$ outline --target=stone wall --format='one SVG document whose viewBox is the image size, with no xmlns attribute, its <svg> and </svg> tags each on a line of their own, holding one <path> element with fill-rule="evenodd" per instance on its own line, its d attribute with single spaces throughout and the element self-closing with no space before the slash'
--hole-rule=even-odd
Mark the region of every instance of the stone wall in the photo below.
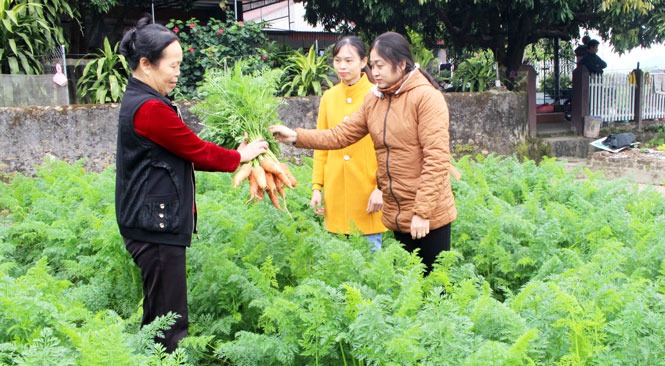
<svg viewBox="0 0 665 366">
<path fill-rule="evenodd" d="M 586 163 L 587 167 L 593 171 L 602 171 L 605 177 L 611 179 L 629 177 L 633 182 L 644 184 L 657 184 L 662 185 L 665 180 L 665 152 L 651 149 L 631 149 L 622 151 L 618 153 L 613 153 L 606 151 L 598 151 L 591 154 L 587 157 Z"/>
<path fill-rule="evenodd" d="M 451 151 L 461 153 L 486 153 L 511 154 L 515 145 L 524 141 L 528 135 L 527 104 L 527 96 L 525 92 L 519 93 L 493 90 L 485 93 L 446 93 L 445 97 L 448 104 L 450 117 L 450 131 Z"/>
<path fill-rule="evenodd" d="M 4 132 L 0 142 L 0 174 L 17 171 L 31 173 L 35 170 L 34 165 L 42 163 L 45 156 L 51 156 L 70 162 L 85 158 L 87 169 L 98 171 L 115 162 L 117 117 L 119 108 L 118 104 L 100 105 L 75 105 L 52 107 L 0 108 L 0 130 Z M 480 93 L 447 93 L 446 98 L 450 112 L 451 151 L 466 153 L 490 153 L 508 154 L 516 143 L 523 142 L 528 133 L 526 114 L 526 93 L 499 92 Z M 279 109 L 280 118 L 287 126 L 294 127 L 315 128 L 319 102 L 319 97 L 298 97 L 287 99 L 287 104 Z M 184 118 L 195 132 L 199 132 L 201 128 L 196 117 L 189 112 L 192 102 L 180 103 Z M 302 156 L 311 156 L 311 151 L 283 145 L 283 155 L 299 161 Z"/>
</svg>

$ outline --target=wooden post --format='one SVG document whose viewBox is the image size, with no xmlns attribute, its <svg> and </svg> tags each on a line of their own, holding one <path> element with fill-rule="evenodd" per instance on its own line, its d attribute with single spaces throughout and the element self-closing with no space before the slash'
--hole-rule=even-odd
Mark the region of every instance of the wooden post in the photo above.
<svg viewBox="0 0 665 366">
<path fill-rule="evenodd" d="M 642 131 L 643 125 L 643 112 L 642 110 L 644 94 L 644 73 L 639 67 L 639 62 L 638 64 L 638 68 L 632 71 L 635 75 L 636 85 L 635 90 L 634 113 L 634 119 L 637 123 L 638 127 L 638 131 Z"/>
<path fill-rule="evenodd" d="M 573 72 L 573 83 L 571 105 L 572 103 L 572 126 L 575 128 L 575 132 L 579 135 L 583 135 L 584 127 L 584 117 L 589 115 L 589 104 L 590 100 L 589 85 L 589 72 L 585 65 L 579 65 Z"/>
<path fill-rule="evenodd" d="M 529 136 L 534 138 L 537 137 L 536 116 L 536 71 L 532 66 L 528 65 L 521 65 L 519 71 L 523 72 L 526 71 L 527 73 L 527 117 L 529 129 Z"/>
</svg>

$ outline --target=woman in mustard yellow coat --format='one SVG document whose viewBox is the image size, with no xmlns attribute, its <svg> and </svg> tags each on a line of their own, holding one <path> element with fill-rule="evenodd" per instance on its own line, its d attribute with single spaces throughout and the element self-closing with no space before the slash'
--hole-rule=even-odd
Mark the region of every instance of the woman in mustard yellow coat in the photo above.
<svg viewBox="0 0 665 366">
<path fill-rule="evenodd" d="M 372 141 L 369 135 L 356 143 L 340 150 L 316 150 L 314 154 L 312 198 L 310 204 L 318 215 L 324 215 L 326 229 L 333 233 L 347 234 L 360 231 L 373 245 L 372 250 L 381 249 L 381 233 L 387 230 L 381 221 L 382 195 L 376 185 L 377 160 Z M 362 104 L 365 96 L 374 85 L 368 78 L 367 59 L 365 45 L 360 39 L 354 36 L 347 36 L 336 43 L 333 50 L 333 66 L 342 81 L 324 93 L 320 103 L 317 126 L 318 129 L 329 129 L 339 124 L 356 111 Z"/>
</svg>

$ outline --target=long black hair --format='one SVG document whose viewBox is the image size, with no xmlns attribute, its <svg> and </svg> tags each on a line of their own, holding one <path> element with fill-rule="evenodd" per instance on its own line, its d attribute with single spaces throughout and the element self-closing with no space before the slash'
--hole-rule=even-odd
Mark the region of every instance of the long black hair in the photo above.
<svg viewBox="0 0 665 366">
<path fill-rule="evenodd" d="M 405 74 L 413 70 L 415 66 L 410 46 L 407 40 L 400 34 L 393 32 L 386 32 L 377 37 L 374 41 L 370 50 L 376 50 L 379 55 L 390 62 L 392 64 L 393 70 L 396 70 L 398 66 L 401 62 L 405 62 L 404 74 Z M 419 70 L 437 90 L 441 90 L 438 83 L 427 71 L 425 71 L 421 66 Z"/>
<path fill-rule="evenodd" d="M 144 56 L 152 65 L 158 65 L 162 57 L 162 51 L 170 44 L 178 39 L 175 33 L 164 26 L 159 24 L 151 24 L 151 18 L 146 16 L 140 19 L 135 27 L 126 31 L 119 46 L 119 51 L 126 59 L 131 70 L 136 70 L 140 59 Z"/>
<path fill-rule="evenodd" d="M 355 49 L 361 60 L 367 57 L 366 47 L 364 43 L 361 39 L 353 35 L 345 36 L 336 42 L 333 48 L 333 57 L 337 55 L 340 51 L 343 46 L 348 45 L 354 49 Z M 374 83 L 373 77 L 369 68 L 366 64 L 362 70 L 367 76 L 370 81 Z"/>
</svg>

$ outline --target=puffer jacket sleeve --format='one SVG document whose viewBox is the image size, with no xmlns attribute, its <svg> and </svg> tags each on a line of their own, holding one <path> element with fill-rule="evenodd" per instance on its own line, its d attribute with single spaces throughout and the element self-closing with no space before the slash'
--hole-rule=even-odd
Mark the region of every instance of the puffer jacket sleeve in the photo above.
<svg viewBox="0 0 665 366">
<path fill-rule="evenodd" d="M 436 207 L 437 196 L 444 193 L 444 187 L 450 184 L 448 173 L 451 162 L 449 146 L 449 114 L 446 102 L 442 94 L 433 88 L 426 88 L 418 106 L 418 135 L 423 154 L 423 167 L 418 182 L 418 188 L 415 199 L 414 213 L 425 219 L 431 219 Z"/>
<path fill-rule="evenodd" d="M 324 184 L 324 170 L 327 163 L 328 154 L 328 150 L 315 150 L 313 156 L 312 186 L 312 189 L 321 190 Z M 327 93 L 325 93 L 321 99 L 319 107 L 317 125 L 317 130 L 324 130 L 329 129 L 327 117 Z"/>
<path fill-rule="evenodd" d="M 295 146 L 299 148 L 306 148 L 324 150 L 334 150 L 343 148 L 351 145 L 360 140 L 369 133 L 367 124 L 366 111 L 367 97 L 364 104 L 345 121 L 330 129 L 321 130 L 296 128 L 297 138 Z"/>
</svg>

